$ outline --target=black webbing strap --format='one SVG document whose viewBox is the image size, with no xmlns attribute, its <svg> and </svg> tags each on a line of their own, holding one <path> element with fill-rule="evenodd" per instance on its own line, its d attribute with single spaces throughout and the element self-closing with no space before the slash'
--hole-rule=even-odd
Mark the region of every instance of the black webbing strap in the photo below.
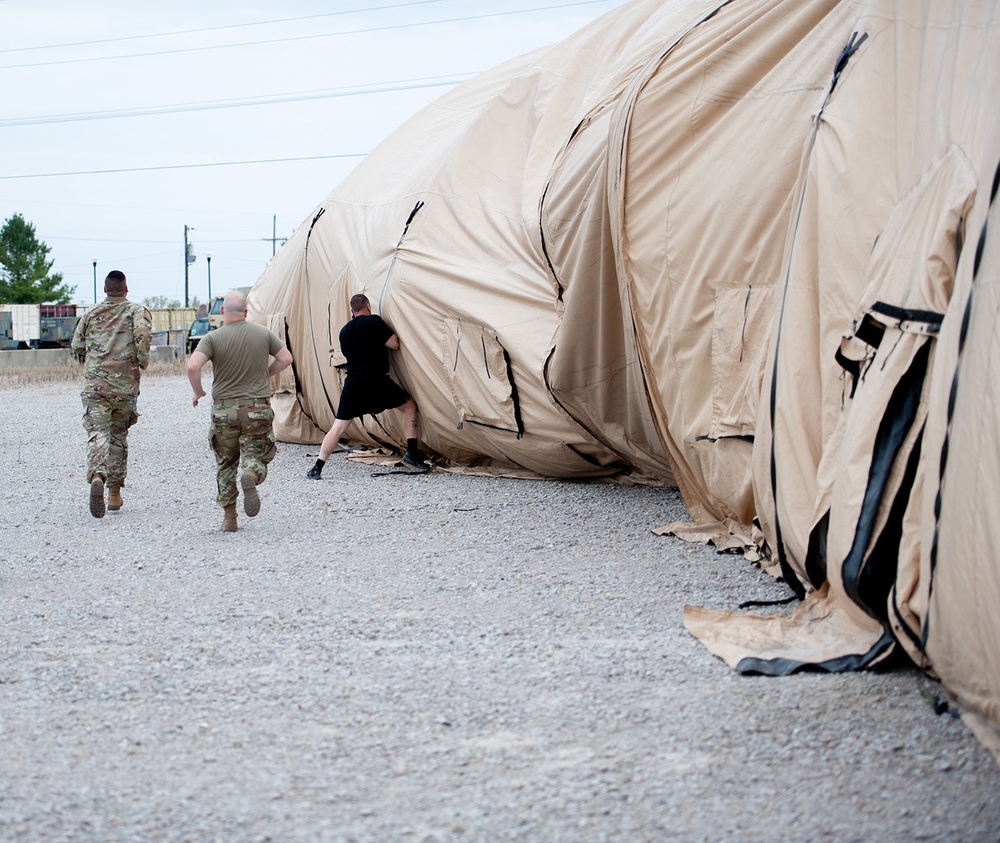
<svg viewBox="0 0 1000 843">
<path fill-rule="evenodd" d="M 421 469 L 402 467 L 397 467 L 390 471 L 374 472 L 370 475 L 374 478 L 376 477 L 397 476 L 417 476 L 429 473 L 433 467 L 431 464 L 427 464 L 425 468 Z"/>
<path fill-rule="evenodd" d="M 744 601 L 738 605 L 738 609 L 743 609 L 755 607 L 766 607 L 771 606 L 786 605 L 800 599 L 797 595 L 793 595 L 786 598 L 771 600 L 756 600 Z"/>
</svg>

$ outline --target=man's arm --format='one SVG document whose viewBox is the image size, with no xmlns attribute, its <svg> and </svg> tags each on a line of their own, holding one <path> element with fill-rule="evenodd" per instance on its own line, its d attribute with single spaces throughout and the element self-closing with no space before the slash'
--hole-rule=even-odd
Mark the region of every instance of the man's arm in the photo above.
<svg viewBox="0 0 1000 843">
<path fill-rule="evenodd" d="M 86 350 L 86 332 L 87 316 L 85 314 L 77 320 L 71 342 L 71 349 L 74 354 L 81 362 L 85 360 Z"/>
<path fill-rule="evenodd" d="M 391 350 L 399 350 L 399 341 L 398 337 L 394 332 L 385 343 L 385 346 Z"/>
<path fill-rule="evenodd" d="M 187 374 L 194 393 L 192 405 L 196 408 L 200 399 L 206 395 L 201 383 L 202 369 L 209 359 L 204 353 L 199 350 L 195 350 L 190 356 L 187 365 Z"/>
<path fill-rule="evenodd" d="M 275 355 L 268 368 L 268 376 L 272 377 L 278 374 L 289 366 L 293 361 L 292 355 L 286 347 L 282 347 Z"/>
<path fill-rule="evenodd" d="M 151 345 L 152 323 L 150 311 L 142 305 L 133 316 L 133 335 L 138 361 L 139 368 L 145 370 L 149 364 L 149 354 Z"/>
</svg>

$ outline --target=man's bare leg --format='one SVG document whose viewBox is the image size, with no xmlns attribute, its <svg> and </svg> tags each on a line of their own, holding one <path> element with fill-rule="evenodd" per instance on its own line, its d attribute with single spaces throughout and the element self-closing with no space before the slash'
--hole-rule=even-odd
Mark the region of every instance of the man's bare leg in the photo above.
<svg viewBox="0 0 1000 843">
<path fill-rule="evenodd" d="M 419 447 L 419 412 L 415 401 L 411 398 L 398 408 L 403 414 L 405 435 L 407 439 L 407 449 L 403 457 L 403 462 L 409 465 L 426 468 L 427 457 Z"/>
<path fill-rule="evenodd" d="M 320 446 L 319 457 L 314 466 L 307 473 L 307 479 L 321 479 L 322 467 L 336 448 L 340 439 L 350 425 L 352 420 L 335 419 L 334 423 L 326 434 Z"/>
</svg>

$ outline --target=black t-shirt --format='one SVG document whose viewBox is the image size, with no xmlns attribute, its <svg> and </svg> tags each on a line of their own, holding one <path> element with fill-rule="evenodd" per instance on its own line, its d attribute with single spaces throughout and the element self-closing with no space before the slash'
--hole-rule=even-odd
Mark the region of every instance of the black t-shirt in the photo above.
<svg viewBox="0 0 1000 843">
<path fill-rule="evenodd" d="M 341 330 L 339 336 L 340 348 L 347 361 L 346 371 L 349 376 L 380 376 L 387 375 L 389 371 L 389 351 L 385 344 L 394 332 L 379 315 L 354 316 Z"/>
</svg>

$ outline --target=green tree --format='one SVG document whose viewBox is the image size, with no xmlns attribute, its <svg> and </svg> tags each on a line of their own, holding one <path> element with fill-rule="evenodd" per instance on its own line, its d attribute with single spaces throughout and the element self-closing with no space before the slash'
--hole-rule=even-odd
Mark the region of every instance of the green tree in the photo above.
<svg viewBox="0 0 1000 843">
<path fill-rule="evenodd" d="M 182 306 L 178 299 L 171 299 L 163 295 L 154 295 L 143 299 L 142 304 L 151 309 L 155 309 L 178 308 Z"/>
<path fill-rule="evenodd" d="M 61 273 L 50 273 L 54 261 L 46 259 L 51 248 L 36 238 L 34 226 L 26 221 L 20 214 L 13 214 L 0 229 L 0 302 L 22 304 L 51 303 L 68 304 L 76 290 L 62 283 L 63 277 Z"/>
</svg>

